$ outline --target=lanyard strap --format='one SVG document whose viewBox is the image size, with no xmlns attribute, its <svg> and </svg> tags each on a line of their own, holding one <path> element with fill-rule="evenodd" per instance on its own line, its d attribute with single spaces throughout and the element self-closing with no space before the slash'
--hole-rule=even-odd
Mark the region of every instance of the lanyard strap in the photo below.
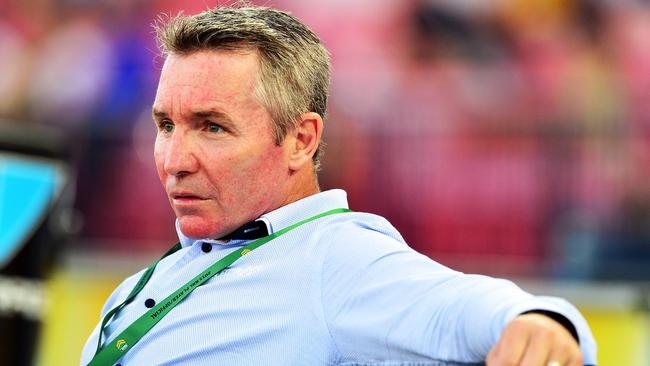
<svg viewBox="0 0 650 366">
<path fill-rule="evenodd" d="M 151 277 L 158 263 L 163 259 L 181 249 L 181 244 L 177 243 L 162 256 L 151 264 L 142 275 L 132 290 L 123 302 L 112 309 L 107 313 L 102 321 L 98 338 L 98 343 L 96 353 L 101 350 L 102 336 L 103 332 L 107 324 L 118 312 L 132 301 L 142 290 Z"/>
<path fill-rule="evenodd" d="M 143 274 L 124 302 L 120 304 L 107 313 L 102 322 L 98 338 L 98 347 L 95 355 L 88 366 L 97 366 L 112 365 L 140 340 L 144 335 L 168 313 L 195 289 L 251 251 L 276 238 L 302 225 L 322 217 L 352 211 L 344 208 L 340 208 L 324 212 L 296 223 L 277 232 L 250 243 L 241 248 L 230 253 L 215 263 L 165 298 L 155 307 L 149 310 L 133 322 L 112 341 L 102 348 L 101 339 L 105 326 L 112 317 L 134 299 L 138 293 L 142 290 L 151 277 L 156 266 L 161 260 L 177 251 L 181 248 L 180 243 L 175 245 L 159 259 L 151 264 Z"/>
</svg>

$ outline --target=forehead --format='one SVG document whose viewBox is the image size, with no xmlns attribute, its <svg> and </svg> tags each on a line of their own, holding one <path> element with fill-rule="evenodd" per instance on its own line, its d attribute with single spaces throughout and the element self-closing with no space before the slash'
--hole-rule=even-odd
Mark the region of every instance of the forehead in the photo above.
<svg viewBox="0 0 650 366">
<path fill-rule="evenodd" d="M 259 60 L 258 53 L 252 50 L 203 50 L 185 54 L 171 54 L 167 57 L 163 66 L 157 92 L 155 104 L 161 107 L 171 102 L 178 103 L 200 103 L 224 99 L 228 102 L 235 102 L 252 97 L 256 86 L 259 66 Z"/>
</svg>

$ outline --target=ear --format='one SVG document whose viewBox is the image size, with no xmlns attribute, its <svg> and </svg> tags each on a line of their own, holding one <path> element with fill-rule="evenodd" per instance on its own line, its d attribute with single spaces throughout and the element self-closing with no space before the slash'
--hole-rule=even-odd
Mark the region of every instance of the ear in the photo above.
<svg viewBox="0 0 650 366">
<path fill-rule="evenodd" d="M 309 112 L 301 115 L 296 127 L 289 133 L 291 138 L 288 139 L 289 144 L 289 169 L 293 171 L 298 171 L 307 164 L 311 165 L 313 156 L 317 150 L 321 139 L 323 128 L 323 122 L 322 117 L 318 114 L 313 112 Z"/>
</svg>

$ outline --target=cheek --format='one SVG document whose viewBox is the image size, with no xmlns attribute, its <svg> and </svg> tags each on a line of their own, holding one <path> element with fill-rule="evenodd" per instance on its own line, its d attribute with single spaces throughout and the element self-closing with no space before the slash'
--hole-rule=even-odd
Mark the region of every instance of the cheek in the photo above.
<svg viewBox="0 0 650 366">
<path fill-rule="evenodd" d="M 262 184 L 279 185 L 285 179 L 283 175 L 287 173 L 287 165 L 285 161 L 282 148 L 275 146 L 269 149 L 257 160 L 255 169 L 257 173 L 252 178 Z"/>
<path fill-rule="evenodd" d="M 248 161 L 244 160 L 238 163 L 236 158 L 228 157 L 224 159 L 225 165 L 230 168 L 223 172 L 223 177 L 228 176 L 230 181 L 240 183 L 232 188 L 245 196 L 252 197 L 258 197 L 261 195 L 266 195 L 273 187 L 281 184 L 282 176 L 282 154 L 279 148 L 269 148 L 257 153 L 257 157 Z"/>
<path fill-rule="evenodd" d="M 226 205 L 240 203 L 244 201 L 249 202 L 262 200 L 273 194 L 275 189 L 280 186 L 286 178 L 282 173 L 287 172 L 283 150 L 270 141 L 265 147 L 257 146 L 252 148 L 239 150 L 233 149 L 226 149 L 212 150 L 199 148 L 201 162 L 207 174 L 208 179 L 213 189 L 218 190 L 221 202 Z"/>
<path fill-rule="evenodd" d="M 154 153 L 153 151 L 155 163 L 158 175 L 161 180 L 165 177 L 164 169 L 165 153 L 164 145 L 157 137 L 154 146 Z"/>
</svg>

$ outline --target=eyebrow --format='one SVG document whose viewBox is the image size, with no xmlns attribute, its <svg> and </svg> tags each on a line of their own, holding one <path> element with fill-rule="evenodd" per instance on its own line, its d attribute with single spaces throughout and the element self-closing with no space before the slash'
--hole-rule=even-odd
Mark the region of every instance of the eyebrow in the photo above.
<svg viewBox="0 0 650 366">
<path fill-rule="evenodd" d="M 154 109 L 152 109 L 152 117 L 155 119 L 160 119 L 168 117 L 168 114 L 165 112 Z"/>
<path fill-rule="evenodd" d="M 217 111 L 209 110 L 211 111 L 198 111 L 192 112 L 192 115 L 196 118 L 206 118 L 210 117 L 214 118 L 223 119 L 230 121 L 230 119 L 225 113 Z"/>
<path fill-rule="evenodd" d="M 205 111 L 197 111 L 191 112 L 192 118 L 209 118 L 209 117 L 221 119 L 226 121 L 230 121 L 230 119 L 225 113 L 217 111 L 211 110 Z M 169 116 L 166 112 L 154 109 L 152 111 L 152 115 L 154 119 L 158 119 L 169 118 Z"/>
</svg>

